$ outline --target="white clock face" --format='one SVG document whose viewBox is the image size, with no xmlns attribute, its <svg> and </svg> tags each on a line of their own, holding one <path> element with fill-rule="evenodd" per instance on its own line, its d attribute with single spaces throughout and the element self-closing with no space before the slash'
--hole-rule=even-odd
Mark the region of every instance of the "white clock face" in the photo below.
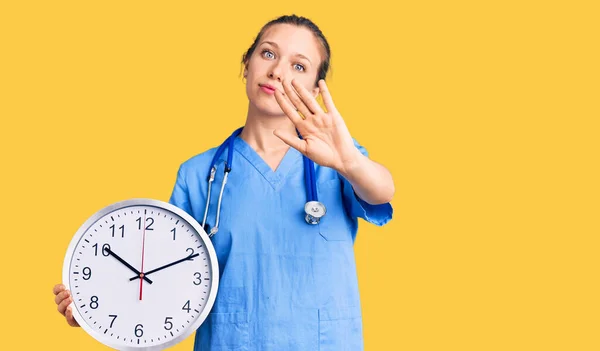
<svg viewBox="0 0 600 351">
<path fill-rule="evenodd" d="M 103 344 L 121 350 L 160 350 L 178 343 L 194 332 L 206 318 L 214 302 L 218 281 L 218 267 L 215 253 L 209 238 L 195 221 L 183 211 L 169 204 L 154 200 L 128 200 L 108 207 L 95 214 L 82 226 L 73 239 L 66 256 L 63 272 L 64 284 L 71 290 L 74 301 L 72 306 L 75 318 L 86 331 Z"/>
</svg>

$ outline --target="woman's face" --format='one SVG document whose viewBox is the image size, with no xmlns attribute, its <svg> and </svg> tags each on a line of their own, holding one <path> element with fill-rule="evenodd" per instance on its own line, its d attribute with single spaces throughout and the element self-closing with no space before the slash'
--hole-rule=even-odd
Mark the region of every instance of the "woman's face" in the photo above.
<svg viewBox="0 0 600 351">
<path fill-rule="evenodd" d="M 283 90 L 282 81 L 290 82 L 292 78 L 303 86 L 315 96 L 319 93 L 315 83 L 318 75 L 318 71 L 322 58 L 320 42 L 309 29 L 289 24 L 276 24 L 267 29 L 263 34 L 255 50 L 247 62 L 244 75 L 247 79 L 246 86 L 246 92 L 251 105 L 261 114 L 270 115 L 284 115 L 276 100 L 273 89 Z"/>
</svg>

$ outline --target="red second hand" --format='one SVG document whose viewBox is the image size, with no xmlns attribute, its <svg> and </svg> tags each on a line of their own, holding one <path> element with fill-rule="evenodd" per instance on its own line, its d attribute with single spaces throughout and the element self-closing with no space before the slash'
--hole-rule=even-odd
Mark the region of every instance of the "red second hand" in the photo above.
<svg viewBox="0 0 600 351">
<path fill-rule="evenodd" d="M 145 241 L 145 214 L 144 217 L 144 221 L 142 225 L 143 229 L 143 233 L 142 252 L 142 260 L 140 274 L 140 290 L 139 288 L 140 294 L 139 299 L 141 302 L 142 298 L 143 285 L 144 269 L 144 261 Z"/>
</svg>

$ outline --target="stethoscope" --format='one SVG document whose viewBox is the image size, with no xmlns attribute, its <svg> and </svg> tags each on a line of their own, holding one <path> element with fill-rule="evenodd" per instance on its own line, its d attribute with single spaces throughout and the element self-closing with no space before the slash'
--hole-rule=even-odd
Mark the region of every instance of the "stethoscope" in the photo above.
<svg viewBox="0 0 600 351">
<path fill-rule="evenodd" d="M 243 126 L 233 132 L 218 148 L 212 160 L 208 177 L 208 187 L 206 204 L 202 226 L 208 232 L 209 238 L 215 235 L 218 231 L 222 198 L 228 175 L 231 171 L 235 138 L 242 132 Z M 314 162 L 303 154 L 305 184 L 307 200 L 304 207 L 305 215 L 305 221 L 309 224 L 318 224 L 322 217 L 325 215 L 326 211 L 324 204 L 318 201 Z M 227 147 L 228 150 L 227 159 L 225 163 L 224 174 L 217 205 L 217 210 L 215 226 L 209 230 L 206 225 L 206 221 L 208 213 L 212 183 L 214 182 L 217 169 L 217 162 Z"/>
</svg>

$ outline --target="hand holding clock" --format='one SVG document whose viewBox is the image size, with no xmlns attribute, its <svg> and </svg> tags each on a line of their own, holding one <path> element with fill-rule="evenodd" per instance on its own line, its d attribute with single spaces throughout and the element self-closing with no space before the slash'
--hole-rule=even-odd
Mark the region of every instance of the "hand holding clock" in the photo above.
<svg viewBox="0 0 600 351">
<path fill-rule="evenodd" d="M 78 327 L 80 326 L 73 316 L 72 309 L 69 305 L 73 302 L 73 299 L 70 291 L 66 289 L 66 286 L 62 284 L 58 284 L 53 287 L 53 292 L 55 296 L 55 302 L 57 306 L 58 311 L 65 317 L 69 326 L 74 327 Z"/>
</svg>

